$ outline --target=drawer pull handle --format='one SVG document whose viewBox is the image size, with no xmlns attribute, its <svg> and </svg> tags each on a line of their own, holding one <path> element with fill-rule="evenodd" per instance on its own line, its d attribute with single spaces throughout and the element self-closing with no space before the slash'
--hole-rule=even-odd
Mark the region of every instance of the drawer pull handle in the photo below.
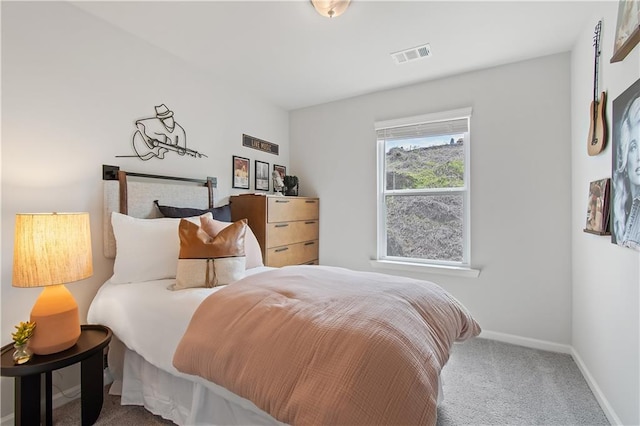
<svg viewBox="0 0 640 426">
<path fill-rule="evenodd" d="M 304 223 L 308 225 L 312 224 L 314 224 L 317 222 L 313 221 L 308 221 Z"/>
<path fill-rule="evenodd" d="M 289 203 L 289 200 L 277 200 L 274 202 L 279 203 Z"/>
<path fill-rule="evenodd" d="M 280 248 L 275 250 L 275 252 L 281 252 L 285 251 L 289 249 L 288 247 L 283 247 L 285 248 Z"/>
<path fill-rule="evenodd" d="M 287 227 L 290 225 L 288 224 L 278 224 L 274 226 L 277 228 Z"/>
<path fill-rule="evenodd" d="M 305 246 L 311 245 L 313 245 L 316 243 L 314 242 L 307 242 L 306 241 Z"/>
<path fill-rule="evenodd" d="M 316 201 L 314 200 L 305 200 L 306 203 L 316 203 Z"/>
</svg>

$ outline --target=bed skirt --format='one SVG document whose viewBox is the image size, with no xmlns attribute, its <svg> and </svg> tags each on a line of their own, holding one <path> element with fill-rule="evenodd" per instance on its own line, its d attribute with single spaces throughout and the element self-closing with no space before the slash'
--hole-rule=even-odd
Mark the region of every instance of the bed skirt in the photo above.
<svg viewBox="0 0 640 426">
<path fill-rule="evenodd" d="M 109 392 L 121 395 L 121 404 L 143 406 L 150 412 L 181 425 L 283 425 L 247 400 L 236 395 L 221 387 L 195 377 L 191 380 L 173 375 L 146 362 L 139 354 L 124 347 L 124 355 L 120 379 L 116 366 L 114 374 L 115 378 Z M 110 348 L 110 369 L 113 357 Z"/>
<path fill-rule="evenodd" d="M 150 412 L 180 425 L 284 425 L 248 401 L 221 387 L 194 376 L 192 380 L 176 376 L 154 366 L 146 361 L 137 353 L 129 349 L 114 336 L 109 348 L 109 367 L 114 379 L 109 391 L 110 394 L 121 396 L 121 405 L 133 405 L 142 406 Z M 442 376 L 439 376 L 439 389 L 437 401 L 439 406 L 443 399 Z"/>
</svg>

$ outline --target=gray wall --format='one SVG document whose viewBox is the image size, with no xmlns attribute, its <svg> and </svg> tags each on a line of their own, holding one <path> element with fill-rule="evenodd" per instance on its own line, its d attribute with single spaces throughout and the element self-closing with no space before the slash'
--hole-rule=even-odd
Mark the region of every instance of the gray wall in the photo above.
<svg viewBox="0 0 640 426">
<path fill-rule="evenodd" d="M 369 261 L 376 254 L 376 138 L 373 126 L 374 121 L 448 110 L 470 106 L 474 109 L 471 122 L 471 265 L 482 270 L 477 279 L 413 273 L 407 275 L 435 281 L 450 291 L 469 307 L 485 330 L 543 340 L 567 345 L 571 342 L 570 217 L 570 55 L 561 54 L 327 104 L 295 111 L 290 115 L 291 170 L 300 177 L 302 192 L 321 197 L 321 227 L 320 262 L 362 270 L 371 270 Z"/>
<path fill-rule="evenodd" d="M 602 11 L 584 31 L 572 52 L 500 67 L 294 111 L 290 115 L 291 170 L 301 178 L 302 193 L 321 197 L 321 263 L 368 270 L 376 251 L 376 169 L 374 121 L 472 106 L 471 149 L 472 266 L 482 270 L 478 279 L 411 273 L 404 275 L 436 281 L 467 305 L 482 325 L 485 335 L 534 347 L 554 348 L 572 354 L 612 424 L 640 424 L 640 274 L 639 253 L 612 245 L 609 238 L 584 233 L 589 181 L 611 176 L 611 147 L 595 158 L 587 156 L 586 143 L 593 86 L 593 26 L 604 16 L 599 89 L 608 91 L 608 116 L 611 121 L 611 101 L 640 77 L 640 55 L 637 46 L 622 63 L 610 64 L 618 3 L 602 3 Z"/>
<path fill-rule="evenodd" d="M 615 421 L 627 425 L 640 425 L 640 252 L 612 245 L 610 238 L 584 233 L 589 182 L 611 176 L 612 152 L 612 102 L 640 77 L 640 52 L 637 46 L 622 62 L 609 63 L 613 51 L 617 6 L 616 1 L 605 5 L 601 15 L 593 18 L 593 25 L 584 30 L 572 53 L 572 181 L 571 185 L 572 205 L 572 273 L 573 279 L 572 328 L 572 344 L 582 363 L 599 387 L 594 393 L 617 414 Z M 599 19 L 603 20 L 601 47 L 599 90 L 608 92 L 606 108 L 610 137 L 606 149 L 597 156 L 588 156 L 586 147 L 589 124 L 589 106 L 593 96 L 593 67 L 594 51 L 591 41 L 594 27 Z"/>
</svg>

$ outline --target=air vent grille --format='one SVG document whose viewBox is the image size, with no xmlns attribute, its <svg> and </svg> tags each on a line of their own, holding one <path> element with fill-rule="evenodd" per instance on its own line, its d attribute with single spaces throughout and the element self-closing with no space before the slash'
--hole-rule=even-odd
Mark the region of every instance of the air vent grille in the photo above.
<svg viewBox="0 0 640 426">
<path fill-rule="evenodd" d="M 397 52 L 391 53 L 392 57 L 397 64 L 400 64 L 432 56 L 430 45 L 428 44 L 423 45 Z"/>
</svg>

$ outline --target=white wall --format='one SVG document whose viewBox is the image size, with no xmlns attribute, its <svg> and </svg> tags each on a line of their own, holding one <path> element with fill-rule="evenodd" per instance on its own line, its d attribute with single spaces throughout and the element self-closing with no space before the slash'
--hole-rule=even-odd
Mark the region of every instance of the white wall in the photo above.
<svg viewBox="0 0 640 426">
<path fill-rule="evenodd" d="M 2 2 L 2 209 L 1 344 L 10 343 L 14 324 L 27 319 L 40 289 L 18 289 L 11 286 L 14 217 L 17 212 L 90 211 L 93 246 L 94 275 L 91 279 L 67 285 L 77 300 L 83 322 L 89 305 L 98 287 L 111 275 L 113 262 L 102 255 L 102 164 L 119 165 L 125 170 L 149 173 L 197 177 L 218 176 L 219 189 L 216 193 L 216 205 L 225 204 L 231 192 L 231 163 L 233 154 L 250 158 L 252 165 L 254 159 L 289 166 L 288 113 L 217 79 L 215 75 L 205 75 L 190 69 L 189 65 L 91 16 L 70 4 L 47 2 Z M 121 159 L 114 156 L 132 154 L 131 141 L 137 119 L 155 115 L 154 106 L 162 103 L 174 111 L 176 121 L 186 129 L 188 147 L 209 155 L 201 159 L 169 155 L 163 160 Z M 279 144 L 281 154 L 277 156 L 242 147 L 241 140 L 243 132 Z M 13 379 L 2 378 L 2 417 L 13 411 Z M 74 383 L 66 377 L 61 383 Z"/>
<path fill-rule="evenodd" d="M 321 225 L 320 260 L 322 264 L 338 265 L 360 270 L 371 270 L 369 260 L 376 255 L 376 139 L 373 122 L 471 106 L 471 198 L 472 266 L 482 270 L 478 279 L 458 278 L 415 273 L 406 275 L 435 281 L 450 291 L 469 308 L 484 329 L 567 345 L 571 341 L 570 222 L 570 109 L 569 53 L 542 58 L 294 111 L 290 115 L 291 170 L 300 177 L 302 192 L 321 197 Z"/>
<path fill-rule="evenodd" d="M 571 222 L 572 240 L 573 307 L 572 345 L 600 389 L 602 395 L 618 418 L 613 420 L 628 425 L 640 425 L 640 318 L 639 314 L 640 254 L 636 251 L 611 244 L 610 238 L 583 233 L 585 221 L 589 181 L 611 177 L 612 151 L 612 104 L 615 98 L 640 77 L 640 51 L 637 47 L 621 62 L 611 64 L 617 15 L 617 2 L 610 2 L 603 7 L 600 16 L 593 16 L 593 26 L 586 27 L 573 51 L 571 62 L 572 92 L 571 187 L 572 203 Z M 594 27 L 599 19 L 603 20 L 601 47 L 599 91 L 607 91 L 606 111 L 609 128 L 609 142 L 605 150 L 597 156 L 588 156 L 586 147 L 589 124 L 589 108 L 593 95 L 593 71 L 594 49 L 592 43 Z"/>
</svg>

